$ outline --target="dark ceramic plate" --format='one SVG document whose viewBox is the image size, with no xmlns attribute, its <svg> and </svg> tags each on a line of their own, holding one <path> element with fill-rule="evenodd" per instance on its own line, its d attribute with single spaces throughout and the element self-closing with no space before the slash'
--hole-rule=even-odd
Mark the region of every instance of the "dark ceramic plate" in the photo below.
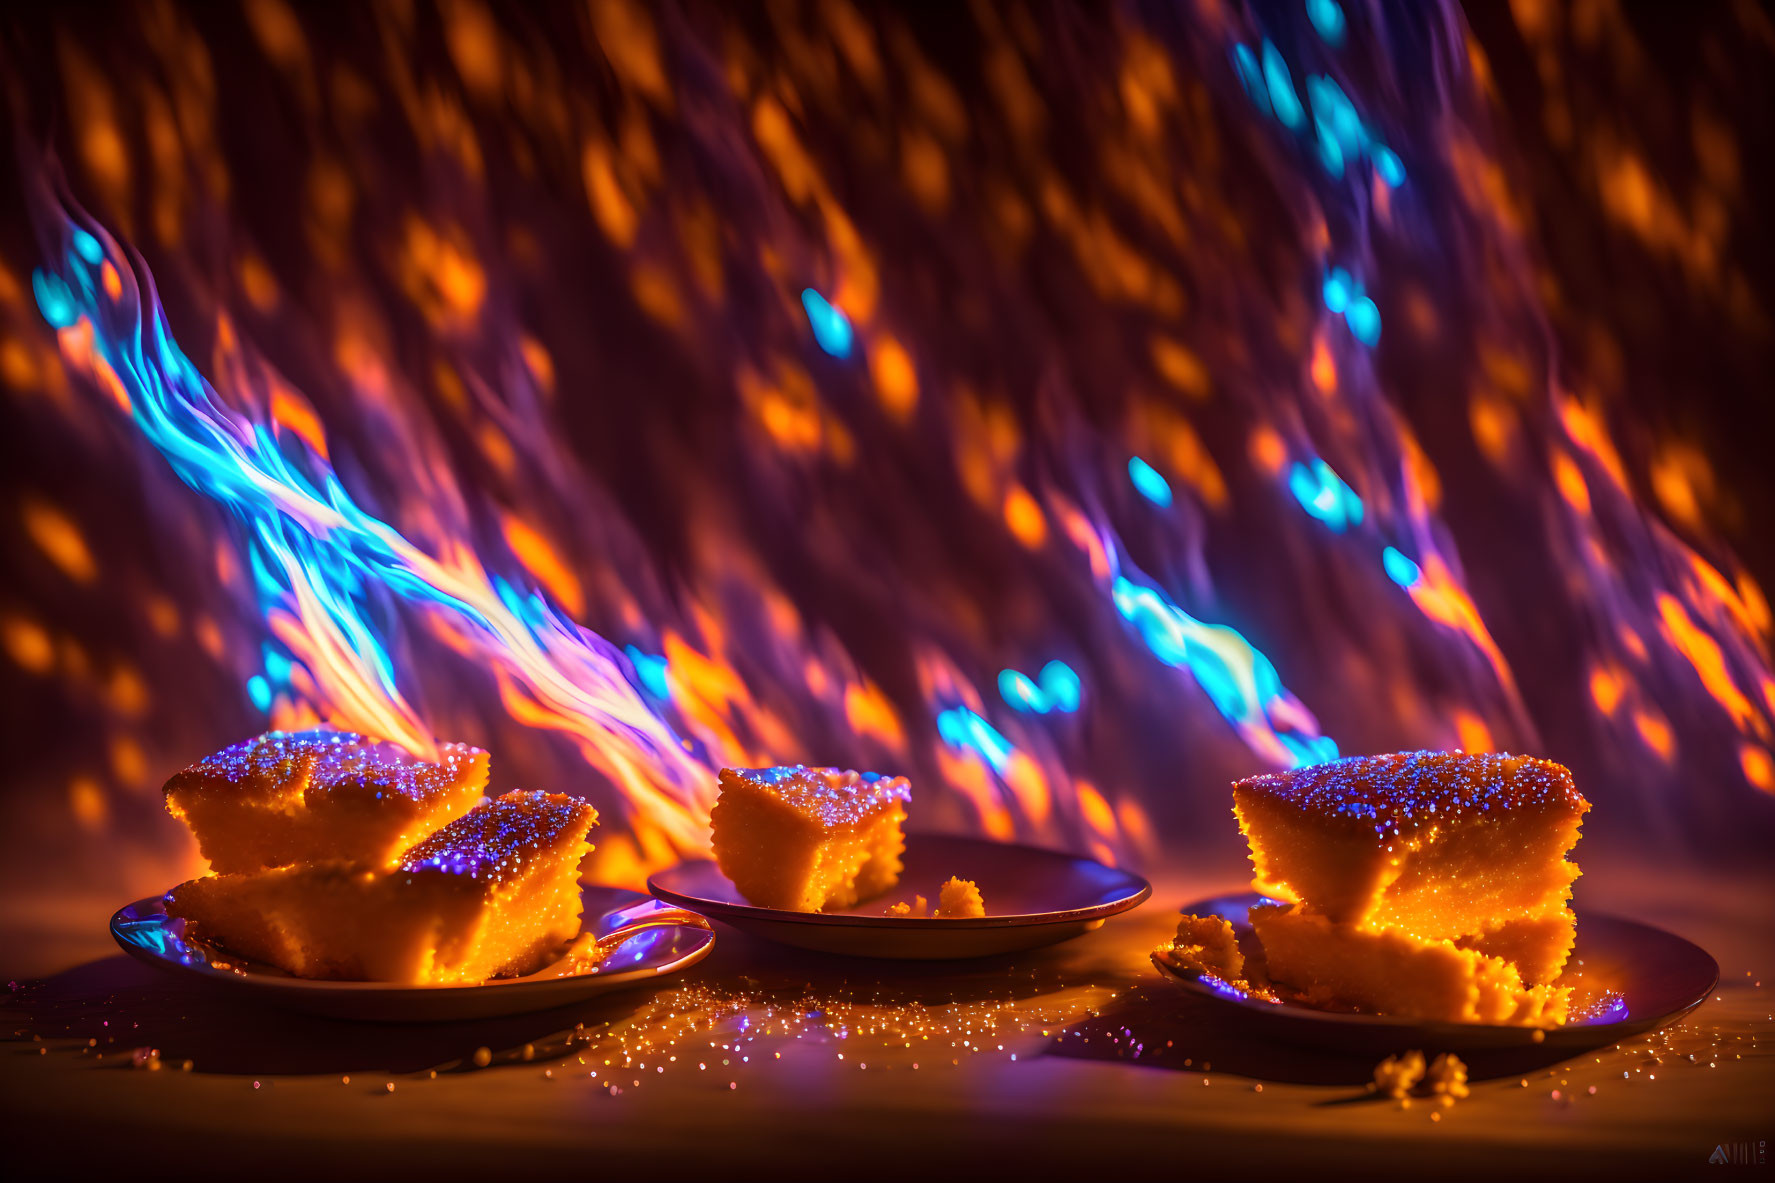
<svg viewBox="0 0 1775 1183">
<path fill-rule="evenodd" d="M 530 975 L 467 985 L 416 986 L 381 982 L 322 981 L 295 977 L 279 969 L 243 959 L 184 935 L 184 922 L 166 915 L 161 897 L 140 900 L 119 910 L 111 919 L 110 932 L 127 954 L 165 971 L 214 983 L 245 997 L 329 1017 L 388 1022 L 427 1022 L 478 1019 L 550 1009 L 679 971 L 704 958 L 713 946 L 714 935 L 706 920 L 629 890 L 589 885 L 582 888 L 583 914 L 581 933 L 572 950 L 555 963 Z"/>
<path fill-rule="evenodd" d="M 1230 1018 L 1237 1015 L 1249 1020 L 1257 1033 L 1274 1040 L 1304 1043 L 1335 1050 L 1383 1053 L 1408 1049 L 1463 1052 L 1536 1046 L 1556 1053 L 1574 1054 L 1628 1038 L 1676 1020 L 1701 1003 L 1717 985 L 1720 970 L 1712 957 L 1693 943 L 1655 927 L 1618 917 L 1586 913 L 1579 916 L 1576 942 L 1566 974 L 1607 988 L 1609 994 L 1583 1017 L 1546 1031 L 1516 1026 L 1448 1023 L 1322 1010 L 1291 1001 L 1273 1002 L 1251 997 L 1211 978 L 1192 977 L 1153 956 L 1160 973 L 1183 989 L 1221 1004 Z M 1185 906 L 1180 912 L 1221 915 L 1231 922 L 1247 955 L 1260 949 L 1247 920 L 1247 909 L 1263 897 L 1248 893 L 1203 900 Z"/>
<path fill-rule="evenodd" d="M 1139 875 L 1061 852 L 949 835 L 908 834 L 900 885 L 893 891 L 840 912 L 806 913 L 760 907 L 747 903 L 712 860 L 688 861 L 651 876 L 647 885 L 656 897 L 772 941 L 831 953 L 894 959 L 959 959 L 1005 953 L 1060 942 L 1101 926 L 1108 917 L 1133 908 L 1151 896 L 1151 885 Z M 954 875 L 978 883 L 988 915 L 976 918 L 903 918 L 884 915 L 887 906 L 923 893 L 935 908 L 938 886 Z"/>
</svg>

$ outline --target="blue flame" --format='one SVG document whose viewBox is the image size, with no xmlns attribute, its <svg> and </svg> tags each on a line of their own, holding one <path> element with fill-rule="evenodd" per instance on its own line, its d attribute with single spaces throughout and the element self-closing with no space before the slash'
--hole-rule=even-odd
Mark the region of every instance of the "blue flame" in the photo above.
<svg viewBox="0 0 1775 1183">
<path fill-rule="evenodd" d="M 1262 45 L 1262 70 L 1270 106 L 1276 118 L 1291 130 L 1299 129 L 1304 121 L 1304 109 L 1294 86 L 1286 63 L 1273 43 L 1266 39 Z"/>
<path fill-rule="evenodd" d="M 1315 459 L 1311 465 L 1297 462 L 1290 471 L 1289 487 L 1296 499 L 1311 516 L 1324 523 L 1337 533 L 1353 525 L 1360 525 L 1364 516 L 1363 504 L 1355 493 L 1323 459 Z"/>
<path fill-rule="evenodd" d="M 1346 19 L 1342 9 L 1336 0 L 1306 0 L 1305 7 L 1309 20 L 1325 42 L 1335 47 L 1343 45 L 1346 29 Z"/>
<path fill-rule="evenodd" d="M 1081 700 L 1081 682 L 1076 672 L 1064 662 L 1056 659 L 1047 663 L 1040 672 L 1039 679 L 1033 679 L 1017 670 L 1008 668 L 1000 672 L 998 682 L 1001 694 L 1007 703 L 1018 710 L 1040 714 L 1053 712 L 1070 713 L 1077 710 Z"/>
<path fill-rule="evenodd" d="M 103 249 L 97 238 L 81 227 L 74 227 L 71 236 L 75 252 L 89 264 L 97 266 L 105 259 Z"/>
<path fill-rule="evenodd" d="M 1134 626 L 1154 655 L 1167 664 L 1188 671 L 1212 701 L 1217 711 L 1237 728 L 1249 744 L 1298 766 L 1336 758 L 1337 744 L 1328 736 L 1311 734 L 1312 718 L 1287 692 L 1270 660 L 1230 626 L 1207 624 L 1191 616 L 1155 586 L 1143 585 L 1122 574 L 1115 574 L 1110 588 L 1118 611 Z"/>
<path fill-rule="evenodd" d="M 1263 114 L 1272 115 L 1292 132 L 1311 131 L 1312 146 L 1330 176 L 1342 178 L 1347 166 L 1367 156 L 1379 176 L 1388 186 L 1396 188 L 1405 181 L 1405 169 L 1398 155 L 1384 144 L 1374 127 L 1364 121 L 1343 88 L 1329 75 L 1308 75 L 1305 81 L 1306 105 L 1295 88 L 1288 65 L 1275 45 L 1266 38 L 1261 44 L 1261 62 L 1243 42 L 1234 44 L 1232 54 L 1235 70 L 1243 89 Z M 1344 16 L 1335 0 L 1308 0 L 1309 14 L 1327 41 L 1340 45 L 1344 30 Z"/>
<path fill-rule="evenodd" d="M 1141 457 L 1135 456 L 1128 461 L 1129 476 L 1135 488 L 1147 499 L 1158 506 L 1167 507 L 1172 504 L 1173 496 L 1169 481 Z"/>
<path fill-rule="evenodd" d="M 1363 344 L 1371 347 L 1378 343 L 1381 330 L 1381 319 L 1377 307 L 1372 299 L 1365 295 L 1361 295 L 1352 300 L 1345 314 L 1346 321 L 1352 332 Z"/>
<path fill-rule="evenodd" d="M 1236 73 L 1243 88 L 1254 103 L 1267 115 L 1271 114 L 1270 104 L 1261 68 L 1250 48 L 1243 43 L 1234 45 L 1233 56 Z"/>
<path fill-rule="evenodd" d="M 1015 750 L 1011 742 L 982 717 L 966 706 L 957 706 L 939 712 L 937 719 L 938 733 L 953 749 L 976 752 L 1002 776 L 1009 766 L 1011 756 Z"/>
<path fill-rule="evenodd" d="M 1056 659 L 1048 663 L 1041 672 L 1041 683 L 1052 709 L 1065 713 L 1076 711 L 1081 699 L 1081 682 L 1076 672 L 1066 663 Z"/>
<path fill-rule="evenodd" d="M 38 305 L 46 321 L 55 329 L 62 329 L 74 324 L 78 314 L 73 294 L 65 283 L 57 276 L 38 270 L 33 273 L 33 290 Z"/>
<path fill-rule="evenodd" d="M 1046 697 L 1039 686 L 1026 675 L 1016 670 L 1008 668 L 1000 672 L 998 682 L 1001 695 L 1007 703 L 1017 709 L 1043 713 L 1046 709 Z"/>
<path fill-rule="evenodd" d="M 1322 299 L 1329 312 L 1343 316 L 1353 335 L 1364 344 L 1371 347 L 1378 342 L 1381 329 L 1380 313 L 1372 298 L 1367 295 L 1364 285 L 1342 268 L 1333 268 L 1327 274 L 1322 286 Z"/>
<path fill-rule="evenodd" d="M 848 357 L 853 346 L 854 332 L 849 318 L 813 288 L 806 288 L 800 296 L 817 343 L 829 355 L 839 358 Z"/>
<path fill-rule="evenodd" d="M 432 555 L 356 502 L 322 453 L 294 433 L 282 433 L 218 396 L 175 341 L 146 276 L 139 283 L 126 258 L 59 206 L 47 209 L 63 236 L 53 268 L 35 272 L 32 285 L 44 318 L 60 330 L 91 329 L 63 336 L 72 359 L 102 370 L 142 432 L 185 483 L 228 508 L 243 523 L 246 562 L 266 619 L 287 617 L 310 652 L 298 652 L 329 705 L 343 705 L 352 725 L 423 751 L 434 742 L 429 729 L 402 695 L 384 637 L 391 596 L 430 616 L 494 669 L 506 688 L 532 698 L 540 724 L 573 732 L 582 752 L 636 800 L 645 793 L 651 815 L 687 847 L 701 842 L 706 824 L 707 770 L 627 680 L 620 654 L 609 642 L 576 624 L 542 596 L 484 570 L 465 548 Z M 279 651 L 248 683 L 248 694 L 261 710 L 274 702 L 276 674 L 289 674 L 288 657 Z M 117 276 L 98 283 L 98 267 L 115 268 Z"/>
<path fill-rule="evenodd" d="M 1401 587 L 1409 589 L 1417 584 L 1423 575 L 1419 564 L 1392 546 L 1387 546 L 1383 552 L 1383 566 L 1390 579 Z"/>
<path fill-rule="evenodd" d="M 1378 173 L 1389 186 L 1396 188 L 1403 184 L 1406 178 L 1404 166 L 1398 154 L 1384 145 L 1376 145 L 1371 153 L 1371 158 Z"/>
<path fill-rule="evenodd" d="M 291 659 L 280 650 L 268 644 L 263 647 L 263 655 L 266 677 L 274 685 L 283 685 L 289 681 L 293 667 Z"/>
<path fill-rule="evenodd" d="M 664 656 L 649 654 L 630 644 L 624 651 L 629 657 L 645 689 L 657 699 L 666 700 L 671 697 L 667 661 Z"/>
</svg>

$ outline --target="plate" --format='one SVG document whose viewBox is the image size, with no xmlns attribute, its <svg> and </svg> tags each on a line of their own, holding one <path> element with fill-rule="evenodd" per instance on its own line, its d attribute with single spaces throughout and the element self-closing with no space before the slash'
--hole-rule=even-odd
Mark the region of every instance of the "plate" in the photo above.
<svg viewBox="0 0 1775 1183">
<path fill-rule="evenodd" d="M 712 860 L 687 861 L 651 876 L 647 887 L 657 898 L 727 923 L 756 936 L 789 945 L 843 955 L 898 959 L 962 959 L 1006 953 L 1060 942 L 1101 926 L 1108 917 L 1136 907 L 1151 895 L 1151 885 L 1141 876 L 1062 852 L 956 836 L 908 833 L 899 888 L 849 910 L 808 914 L 748 904 Z M 939 885 L 954 875 L 975 881 L 989 914 L 976 918 L 890 917 L 883 914 L 889 905 L 924 893 L 934 907 Z"/>
<path fill-rule="evenodd" d="M 1551 1029 L 1483 1024 L 1462 1024 L 1322 1010 L 1292 1001 L 1273 1002 L 1251 997 L 1215 979 L 1195 977 L 1152 957 L 1161 974 L 1186 991 L 1219 1003 L 1227 1016 L 1244 1015 L 1270 1038 L 1341 1050 L 1385 1053 L 1407 1049 L 1462 1052 L 1522 1048 L 1572 1054 L 1611 1044 L 1674 1021 L 1701 1003 L 1719 982 L 1719 968 L 1713 957 L 1691 942 L 1650 925 L 1606 914 L 1580 913 L 1577 925 L 1577 937 L 1566 975 L 1606 986 L 1608 993 L 1588 1016 Z M 1247 955 L 1260 949 L 1247 920 L 1247 909 L 1264 898 L 1247 893 L 1198 901 L 1179 910 L 1198 915 L 1218 914 L 1231 922 Z"/>
<path fill-rule="evenodd" d="M 183 920 L 167 916 L 161 897 L 139 900 L 120 909 L 110 920 L 110 932 L 125 952 L 163 971 L 208 982 L 242 997 L 328 1017 L 385 1022 L 426 1022 L 480 1019 L 551 1009 L 679 971 L 707 956 L 715 937 L 707 920 L 632 891 L 608 887 L 582 886 L 583 920 L 580 936 L 561 959 L 534 974 L 476 984 L 419 986 L 379 982 L 327 981 L 299 978 L 277 968 L 236 957 L 219 948 L 185 937 Z"/>
</svg>

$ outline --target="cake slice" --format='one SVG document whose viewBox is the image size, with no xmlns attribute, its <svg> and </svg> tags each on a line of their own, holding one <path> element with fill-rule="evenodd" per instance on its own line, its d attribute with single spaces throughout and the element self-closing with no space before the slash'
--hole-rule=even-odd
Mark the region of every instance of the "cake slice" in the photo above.
<svg viewBox="0 0 1775 1183">
<path fill-rule="evenodd" d="M 390 866 L 404 850 L 468 811 L 481 798 L 488 774 L 488 753 L 456 742 L 441 745 L 437 762 L 418 758 L 399 746 L 347 732 L 320 729 L 294 733 L 274 732 L 233 745 L 175 774 L 164 787 L 167 810 L 190 826 L 214 872 L 235 873 L 308 862 L 340 862 L 378 868 Z"/>
<path fill-rule="evenodd" d="M 1564 910 L 1578 868 L 1565 857 L 1577 839 L 1582 816 L 1589 808 L 1564 767 L 1549 761 L 1509 755 L 1419 752 L 1352 758 L 1238 781 L 1233 788 L 1235 814 L 1250 846 L 1255 889 L 1337 923 L 1400 931 L 1424 939 L 1451 939 L 1490 932 L 1509 922 L 1544 918 Z M 1541 941 L 1546 947 L 1523 952 L 1536 965 L 1562 964 L 1569 944 L 1556 924 L 1512 929 L 1509 940 L 1525 947 Z"/>
<path fill-rule="evenodd" d="M 1395 930 L 1372 930 L 1339 924 L 1294 905 L 1261 905 L 1250 908 L 1249 919 L 1263 947 L 1269 980 L 1288 987 L 1309 1004 L 1329 1007 L 1348 1006 L 1372 1013 L 1438 1021 L 1551 1027 L 1564 1023 L 1571 998 L 1571 987 L 1526 984 L 1515 967 L 1505 960 L 1443 940 L 1421 940 Z"/>
<path fill-rule="evenodd" d="M 714 854 L 720 870 L 753 905 L 808 912 L 844 908 L 893 888 L 899 879 L 904 841 L 902 830 L 911 789 L 905 777 L 797 765 L 762 769 L 723 769 L 719 775 L 719 797 L 711 813 Z"/>
<path fill-rule="evenodd" d="M 243 957 L 268 963 L 303 977 L 423 984 L 472 982 L 535 971 L 566 946 L 579 931 L 581 907 L 577 876 L 597 814 L 589 804 L 563 795 L 515 790 L 473 809 L 405 852 L 392 870 L 336 861 L 208 876 L 181 885 L 168 894 L 167 912 L 186 920 L 194 936 Z"/>
</svg>

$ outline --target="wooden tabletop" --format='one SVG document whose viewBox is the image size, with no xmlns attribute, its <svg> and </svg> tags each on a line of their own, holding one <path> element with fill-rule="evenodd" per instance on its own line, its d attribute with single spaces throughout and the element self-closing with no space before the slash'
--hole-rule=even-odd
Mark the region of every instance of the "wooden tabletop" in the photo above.
<svg viewBox="0 0 1775 1183">
<path fill-rule="evenodd" d="M 1775 882 L 1739 879 L 1725 891 L 1700 872 L 1677 880 L 1624 867 L 1580 896 L 1674 930 L 1713 951 L 1723 967 L 1717 994 L 1676 1027 L 1558 1064 L 1536 1056 L 1476 1064 L 1472 1097 L 1446 1108 L 1423 1099 L 1404 1109 L 1366 1093 L 1372 1061 L 1267 1044 L 1227 1030 L 1218 1013 L 1162 982 L 1145 955 L 1171 931 L 1175 906 L 1237 883 L 1164 881 L 1148 905 L 1062 947 L 989 961 L 917 965 L 830 958 L 766 945 L 722 927 L 714 954 L 682 977 L 564 1011 L 472 1024 L 421 1026 L 354 1025 L 250 1008 L 72 938 L 58 950 L 81 952 L 72 968 L 15 985 L 6 1000 L 0 1089 L 10 1126 L 8 1157 L 42 1168 L 114 1168 L 155 1175 L 213 1168 L 259 1176 L 492 1172 L 531 1175 L 631 1170 L 674 1175 L 707 1168 L 741 1176 L 900 1174 L 920 1161 L 940 1170 L 1109 1170 L 1146 1165 L 1179 1177 L 1215 1167 L 1255 1174 L 1332 1164 L 1392 1171 L 1433 1162 L 1439 1172 L 1674 1171 L 1705 1166 L 1713 1153 L 1766 1155 L 1775 1115 L 1769 954 L 1775 950 Z M 90 919 L 102 939 L 104 910 Z"/>
</svg>

